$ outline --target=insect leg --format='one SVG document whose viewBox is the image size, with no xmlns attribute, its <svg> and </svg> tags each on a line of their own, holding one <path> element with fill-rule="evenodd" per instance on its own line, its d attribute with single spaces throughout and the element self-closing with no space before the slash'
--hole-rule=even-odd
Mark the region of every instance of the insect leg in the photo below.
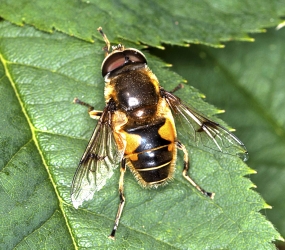
<svg viewBox="0 0 285 250">
<path fill-rule="evenodd" d="M 123 189 L 124 189 L 123 185 L 124 180 L 124 176 L 126 169 L 126 161 L 124 158 L 121 162 L 120 172 L 121 172 L 119 183 L 119 188 L 120 202 L 117 213 L 113 229 L 109 237 L 110 238 L 114 240 L 115 238 L 115 234 L 118 227 L 120 218 L 124 207 L 125 201 L 125 199 Z"/>
<path fill-rule="evenodd" d="M 184 155 L 184 166 L 182 174 L 185 179 L 194 187 L 203 194 L 211 198 L 212 200 L 214 197 L 215 193 L 208 192 L 203 189 L 192 180 L 188 174 L 189 166 L 189 162 L 187 149 L 185 147 L 182 143 L 178 141 L 177 143 L 177 147 L 181 150 L 183 151 Z"/>
<path fill-rule="evenodd" d="M 76 97 L 73 101 L 73 103 L 81 105 L 88 107 L 88 112 L 91 118 L 95 119 L 99 119 L 103 112 L 104 111 L 100 111 L 94 110 L 94 107 L 89 104 L 82 101 L 77 98 Z"/>
<path fill-rule="evenodd" d="M 177 91 L 182 88 L 184 88 L 184 85 L 180 83 L 181 84 L 179 84 L 172 90 L 168 92 L 173 93 Z"/>
</svg>

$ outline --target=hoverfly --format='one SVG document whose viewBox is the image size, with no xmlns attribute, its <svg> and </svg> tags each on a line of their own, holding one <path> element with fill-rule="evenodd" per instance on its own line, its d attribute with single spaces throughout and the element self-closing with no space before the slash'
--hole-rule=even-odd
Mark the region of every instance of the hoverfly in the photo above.
<svg viewBox="0 0 285 250">
<path fill-rule="evenodd" d="M 188 174 L 189 167 L 188 154 L 185 146 L 178 140 L 174 120 L 181 120 L 188 131 L 189 138 L 204 146 L 228 154 L 237 155 L 246 161 L 248 155 L 247 150 L 242 142 L 225 128 L 195 111 L 173 94 L 177 89 L 169 92 L 160 86 L 157 78 L 148 67 L 146 59 L 142 52 L 133 48 L 126 48 L 122 45 L 113 46 L 110 53 L 110 43 L 101 27 L 97 29 L 103 37 L 106 44 L 105 51 L 105 58 L 102 64 L 102 73 L 105 83 L 105 94 L 106 105 L 103 111 L 97 111 L 90 105 L 75 98 L 74 102 L 88 107 L 91 118 L 97 118 L 98 122 L 77 169 L 72 182 L 71 197 L 73 205 L 76 209 L 85 201 L 92 199 L 95 192 L 101 189 L 105 184 L 107 179 L 111 177 L 115 168 L 120 165 L 119 193 L 120 201 L 113 229 L 109 237 L 114 239 L 125 202 L 124 189 L 124 175 L 127 165 L 142 187 L 156 187 L 166 184 L 172 179 L 175 168 L 177 149 L 183 150 L 184 156 L 184 165 L 182 173 L 186 180 L 200 192 L 213 199 L 214 193 L 205 191 L 192 180 Z"/>
</svg>

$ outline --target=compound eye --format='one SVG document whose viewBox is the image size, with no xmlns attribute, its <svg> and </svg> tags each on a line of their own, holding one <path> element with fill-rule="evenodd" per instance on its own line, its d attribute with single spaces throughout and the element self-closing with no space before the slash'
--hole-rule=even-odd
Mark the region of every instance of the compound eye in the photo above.
<svg viewBox="0 0 285 250">
<path fill-rule="evenodd" d="M 126 49 L 123 51 L 121 51 L 113 53 L 106 57 L 102 64 L 102 75 L 104 76 L 108 74 L 110 72 L 116 69 L 125 65 L 125 64 L 138 63 L 147 63 L 145 56 L 139 51 L 135 49 Z"/>
</svg>

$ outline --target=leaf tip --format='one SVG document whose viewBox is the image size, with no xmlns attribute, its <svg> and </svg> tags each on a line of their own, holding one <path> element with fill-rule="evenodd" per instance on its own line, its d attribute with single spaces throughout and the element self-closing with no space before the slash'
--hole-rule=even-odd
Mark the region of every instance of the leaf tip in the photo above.
<svg viewBox="0 0 285 250">
<path fill-rule="evenodd" d="M 255 41 L 255 39 L 251 37 L 250 38 L 247 34 L 246 36 L 239 39 L 240 41 L 253 42 Z M 262 30 L 259 32 L 264 33 L 267 31 L 265 29 L 264 31 Z"/>
<path fill-rule="evenodd" d="M 257 171 L 253 169 L 249 168 L 248 173 L 249 174 L 257 174 Z M 255 185 L 255 187 L 256 187 L 256 186 Z"/>
<path fill-rule="evenodd" d="M 284 27 L 285 25 L 285 21 L 284 21 L 280 23 L 276 26 L 276 30 L 278 30 Z"/>
<path fill-rule="evenodd" d="M 283 237 L 281 235 L 276 239 L 282 241 L 284 242 L 285 241 Z"/>
<path fill-rule="evenodd" d="M 155 47 L 162 50 L 165 50 L 165 47 L 160 45 L 156 46 Z"/>
<path fill-rule="evenodd" d="M 218 108 L 216 112 L 218 113 L 216 114 L 219 114 L 225 113 L 225 110 L 219 109 Z"/>
<path fill-rule="evenodd" d="M 264 203 L 264 209 L 272 209 L 272 206 L 268 205 L 270 204 Z"/>
<path fill-rule="evenodd" d="M 229 130 L 231 132 L 236 132 L 236 129 L 230 127 Z"/>
</svg>

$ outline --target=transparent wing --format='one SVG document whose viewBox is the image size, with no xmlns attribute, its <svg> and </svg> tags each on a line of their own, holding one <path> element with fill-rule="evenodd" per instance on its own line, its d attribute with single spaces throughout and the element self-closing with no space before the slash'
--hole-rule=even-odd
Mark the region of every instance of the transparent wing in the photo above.
<svg viewBox="0 0 285 250">
<path fill-rule="evenodd" d="M 112 176 L 114 170 L 118 165 L 118 163 L 122 160 L 124 152 L 123 143 L 119 146 L 117 144 L 114 137 L 111 125 L 111 113 L 105 108 L 88 144 L 88 145 L 81 159 L 73 179 L 71 191 L 71 197 L 74 207 L 77 208 L 85 201 L 92 199 L 95 192 L 101 189 L 105 185 L 107 180 Z"/>
<path fill-rule="evenodd" d="M 222 152 L 222 153 L 239 156 L 242 160 L 246 161 L 248 158 L 248 153 L 246 148 L 244 144 L 234 135 L 225 128 L 217 123 L 212 121 L 195 111 L 191 108 L 185 104 L 177 97 L 171 93 L 164 90 L 161 90 L 172 111 L 174 115 L 175 120 L 181 123 L 182 128 L 183 132 L 187 133 L 187 138 L 196 143 L 197 146 Z"/>
</svg>

